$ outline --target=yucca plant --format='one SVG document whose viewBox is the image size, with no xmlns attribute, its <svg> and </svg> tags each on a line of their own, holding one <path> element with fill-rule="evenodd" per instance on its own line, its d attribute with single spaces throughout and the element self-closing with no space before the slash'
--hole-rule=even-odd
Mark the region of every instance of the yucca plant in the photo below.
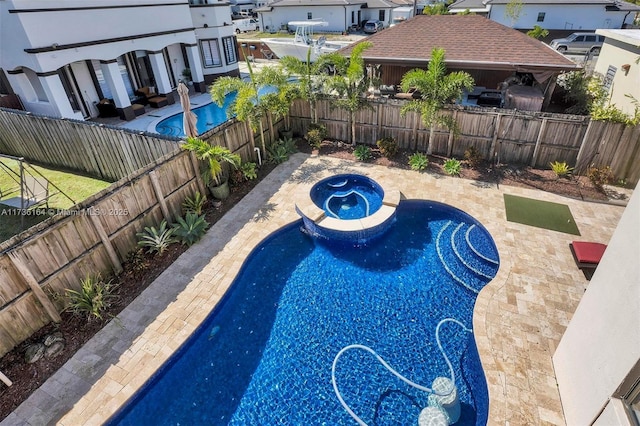
<svg viewBox="0 0 640 426">
<path fill-rule="evenodd" d="M 366 161 L 370 159 L 372 155 L 371 154 L 371 150 L 368 146 L 364 145 L 359 145 L 355 148 L 353 153 L 357 160 L 362 161 Z"/>
<path fill-rule="evenodd" d="M 418 171 L 422 171 L 426 169 L 429 161 L 427 156 L 421 153 L 416 153 L 411 155 L 409 159 L 409 165 L 412 170 Z"/>
<path fill-rule="evenodd" d="M 110 280 L 105 282 L 99 273 L 93 276 L 89 275 L 81 281 L 81 287 L 80 291 L 69 289 L 65 290 L 67 296 L 70 300 L 68 307 L 66 309 L 78 314 L 82 314 L 86 315 L 88 320 L 95 318 L 102 319 L 103 312 L 111 306 L 111 303 L 118 297 L 113 293 L 117 287 Z"/>
<path fill-rule="evenodd" d="M 461 172 L 461 162 L 458 160 L 453 158 L 451 159 L 446 160 L 443 166 L 444 170 L 448 175 L 453 176 L 459 176 Z"/>
<path fill-rule="evenodd" d="M 184 218 L 181 217 L 177 218 L 177 222 L 172 229 L 175 236 L 181 241 L 183 245 L 191 246 L 202 237 L 210 224 L 205 219 L 205 215 L 199 215 L 193 212 L 188 212 Z"/>
<path fill-rule="evenodd" d="M 137 234 L 139 239 L 138 244 L 139 246 L 147 248 L 147 253 L 163 254 L 169 246 L 177 241 L 175 237 L 173 228 L 167 228 L 167 224 L 166 220 L 163 220 L 158 228 L 152 227 L 145 227 L 143 232 Z"/>
<path fill-rule="evenodd" d="M 183 210 L 186 213 L 192 212 L 198 215 L 201 215 L 204 207 L 205 199 L 198 190 L 193 197 L 186 197 L 182 204 Z"/>
<path fill-rule="evenodd" d="M 567 163 L 565 162 L 560 162 L 556 161 L 549 164 L 551 168 L 558 178 L 562 177 L 566 177 L 570 176 L 573 170 L 573 168 L 569 167 Z"/>
</svg>

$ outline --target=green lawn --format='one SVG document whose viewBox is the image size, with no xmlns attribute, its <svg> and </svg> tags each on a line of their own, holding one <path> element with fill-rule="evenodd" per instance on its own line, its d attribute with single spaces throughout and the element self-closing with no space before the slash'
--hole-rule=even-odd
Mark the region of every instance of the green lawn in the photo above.
<svg viewBox="0 0 640 426">
<path fill-rule="evenodd" d="M 112 183 L 71 173 L 38 166 L 33 167 L 51 182 L 48 190 L 52 195 L 47 204 L 50 209 L 67 209 L 75 204 L 108 187 Z M 0 241 L 3 241 L 49 217 L 48 211 L 44 207 L 30 211 L 28 215 L 23 215 L 16 211 L 0 204 Z M 4 166 L 0 168 L 0 193 L 5 194 L 1 198 L 20 196 L 19 185 L 6 170 L 7 167 L 18 173 L 19 165 L 17 161 L 0 158 L 0 160 Z M 68 199 L 64 194 L 68 195 L 72 200 Z"/>
</svg>

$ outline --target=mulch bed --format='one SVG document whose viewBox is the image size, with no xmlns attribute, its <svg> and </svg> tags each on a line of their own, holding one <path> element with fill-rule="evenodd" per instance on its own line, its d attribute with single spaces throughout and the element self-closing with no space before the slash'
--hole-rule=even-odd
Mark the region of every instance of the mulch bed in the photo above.
<svg viewBox="0 0 640 426">
<path fill-rule="evenodd" d="M 174 244 L 164 253 L 155 257 L 146 254 L 143 260 L 145 268 L 136 268 L 130 261 L 124 264 L 125 271 L 113 280 L 118 286 L 118 299 L 105 314 L 103 320 L 95 319 L 89 321 L 84 317 L 80 317 L 69 312 L 62 313 L 62 322 L 58 324 L 49 324 L 0 359 L 0 370 L 14 382 L 10 388 L 0 382 L 0 421 L 8 415 L 67 361 L 82 346 L 110 320 L 128 305 L 174 261 L 186 250 L 186 246 Z M 460 177 L 477 181 L 483 184 L 517 186 L 546 191 L 578 199 L 593 200 L 607 200 L 606 195 L 596 189 L 586 177 L 573 177 L 569 179 L 558 179 L 551 170 L 540 170 L 522 166 L 501 165 L 496 167 L 484 163 L 475 168 L 463 167 Z M 259 171 L 257 179 L 232 186 L 231 195 L 216 207 L 210 202 L 206 205 L 206 219 L 212 225 L 244 197 L 253 187 L 273 169 L 273 165 L 265 164 Z M 43 358 L 32 364 L 24 362 L 24 354 L 27 346 L 56 331 L 61 332 L 65 340 L 65 349 L 55 357 Z M 318 154 L 355 161 L 352 145 L 324 140 Z M 375 147 L 372 151 L 373 157 L 368 163 L 390 167 L 409 169 L 408 160 L 411 153 L 402 151 L 390 159 L 383 157 Z M 431 155 L 426 173 L 446 175 L 442 166 L 446 158 Z M 301 152 L 312 153 L 311 147 L 303 140 L 299 140 L 298 147 Z"/>
</svg>

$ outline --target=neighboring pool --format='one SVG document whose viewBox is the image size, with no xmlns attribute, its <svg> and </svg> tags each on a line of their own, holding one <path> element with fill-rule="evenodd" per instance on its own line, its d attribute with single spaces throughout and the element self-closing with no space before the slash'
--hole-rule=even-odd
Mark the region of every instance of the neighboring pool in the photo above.
<svg viewBox="0 0 640 426">
<path fill-rule="evenodd" d="M 477 293 L 498 270 L 498 253 L 489 233 L 466 213 L 440 203 L 421 201 L 402 201 L 397 208 L 397 222 L 384 234 L 369 244 L 357 247 L 313 239 L 300 231 L 300 220 L 274 233 L 253 251 L 225 297 L 183 347 L 172 358 L 108 424 L 115 425 L 168 424 L 177 425 L 352 425 L 356 423 L 340 404 L 332 387 L 331 370 L 335 355 L 344 347 L 355 343 L 370 346 L 394 368 L 413 381 L 428 387 L 437 376 L 448 376 L 449 370 L 435 340 L 435 327 L 443 318 L 454 318 L 471 328 L 473 309 Z M 347 404 L 368 424 L 416 425 L 419 412 L 427 405 L 428 394 L 410 387 L 393 376 L 365 351 L 344 352 L 336 368 L 336 381 Z M 443 347 L 452 362 L 463 413 L 456 425 L 485 425 L 488 413 L 488 392 L 472 334 L 449 322 L 439 331 Z"/>
<path fill-rule="evenodd" d="M 197 108 L 191 109 L 197 116 L 197 126 L 198 135 L 202 134 L 209 130 L 218 126 L 228 120 L 227 111 L 228 106 L 232 103 L 236 96 L 236 92 L 232 92 L 226 96 L 224 104 L 220 107 L 216 103 L 212 102 Z M 156 125 L 156 133 L 177 137 L 185 137 L 183 122 L 184 113 L 181 112 L 162 120 Z M 274 92 L 276 89 L 272 87 L 263 87 L 258 90 L 259 95 Z"/>
</svg>

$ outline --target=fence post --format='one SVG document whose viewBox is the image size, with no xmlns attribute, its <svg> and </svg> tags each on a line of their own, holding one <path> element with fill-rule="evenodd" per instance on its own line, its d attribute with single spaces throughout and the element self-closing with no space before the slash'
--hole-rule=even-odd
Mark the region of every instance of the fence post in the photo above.
<svg viewBox="0 0 640 426">
<path fill-rule="evenodd" d="M 0 381 L 1 381 L 7 385 L 5 386 L 9 386 L 8 387 L 12 386 L 12 381 L 4 374 L 0 371 Z"/>
<path fill-rule="evenodd" d="M 454 128 L 450 129 L 449 136 L 447 144 L 447 158 L 451 158 L 453 148 L 454 132 Z M 457 119 L 458 111 L 454 109 L 453 114 L 453 122 L 457 124 Z"/>
<path fill-rule="evenodd" d="M 493 161 L 495 154 L 496 147 L 499 134 L 500 126 L 501 122 L 502 114 L 498 113 L 497 115 L 495 124 L 494 129 L 494 134 L 490 145 L 489 154 L 489 161 Z"/>
<path fill-rule="evenodd" d="M 99 220 L 97 215 L 91 214 L 91 210 L 88 211 L 90 220 L 94 228 L 98 234 L 108 254 L 114 268 L 114 271 L 118 274 L 123 270 L 122 266 L 119 260 L 116 252 L 107 234 Z"/>
<path fill-rule="evenodd" d="M 155 170 L 152 170 L 149 175 L 154 192 L 159 203 L 164 217 L 167 222 L 171 222 L 171 218 L 172 219 L 162 192 L 160 184 Z"/>
<path fill-rule="evenodd" d="M 537 138 L 532 157 L 530 164 L 531 167 L 535 167 L 537 160 L 542 139 L 545 133 L 548 120 L 547 118 L 543 118 L 542 122 Z"/>
<path fill-rule="evenodd" d="M 382 129 L 382 124 L 384 115 L 383 113 L 385 108 L 381 107 L 384 105 L 381 103 L 377 103 L 377 131 L 375 141 L 376 139 L 376 141 L 381 139 Z"/>
<path fill-rule="evenodd" d="M 589 120 L 589 123 L 584 135 L 577 155 L 575 169 L 575 173 L 579 173 L 583 172 L 586 168 L 582 166 L 581 162 L 586 148 L 585 147 L 591 134 L 593 130 L 593 120 Z"/>
<path fill-rule="evenodd" d="M 28 284 L 32 291 L 51 319 L 52 320 L 57 323 L 61 321 L 61 318 L 56 308 L 46 295 L 35 278 L 21 260 L 17 256 L 14 252 L 9 252 L 8 256 L 17 272 L 23 277 L 24 281 Z"/>
<path fill-rule="evenodd" d="M 419 114 L 414 112 L 414 116 L 413 114 L 414 120 L 412 130 L 412 137 L 414 144 L 414 151 L 417 151 L 417 144 L 418 146 L 417 137 L 417 130 L 419 125 L 420 119 L 421 118 Z"/>
</svg>

